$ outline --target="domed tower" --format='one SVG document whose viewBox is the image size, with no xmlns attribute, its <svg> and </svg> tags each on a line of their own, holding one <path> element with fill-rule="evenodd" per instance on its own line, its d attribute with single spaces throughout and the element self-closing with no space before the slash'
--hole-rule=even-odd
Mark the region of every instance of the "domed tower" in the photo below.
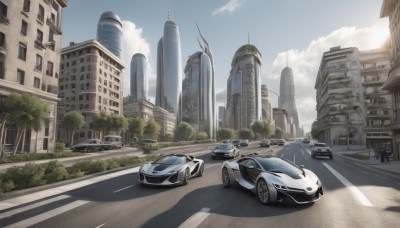
<svg viewBox="0 0 400 228">
<path fill-rule="evenodd" d="M 114 54 L 121 59 L 122 57 L 122 44 L 123 40 L 122 25 L 121 19 L 114 12 L 108 11 L 102 14 L 99 20 L 97 30 L 97 39 L 100 43 Z"/>
<path fill-rule="evenodd" d="M 146 57 L 142 54 L 141 53 L 138 53 L 134 54 L 131 60 L 130 70 L 131 74 L 130 81 L 130 90 L 132 99 L 137 100 L 144 99 L 146 100 L 148 96 L 147 90 L 148 86 L 147 75 L 146 73 L 147 67 Z"/>
</svg>

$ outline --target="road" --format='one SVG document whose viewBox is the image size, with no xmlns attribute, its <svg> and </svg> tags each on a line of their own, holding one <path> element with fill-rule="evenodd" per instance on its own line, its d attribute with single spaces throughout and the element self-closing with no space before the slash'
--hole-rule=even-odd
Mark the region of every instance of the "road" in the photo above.
<svg viewBox="0 0 400 228">
<path fill-rule="evenodd" d="M 204 160 L 206 164 L 204 175 L 190 180 L 188 185 L 176 187 L 165 187 L 143 186 L 138 183 L 138 168 L 133 168 L 107 179 L 72 190 L 55 194 L 35 202 L 0 211 L 0 227 L 82 227 L 211 227 L 356 227 L 398 227 L 400 211 L 400 177 L 359 165 L 341 157 L 312 159 L 306 144 L 292 143 L 283 147 L 274 146 L 272 149 L 260 148 L 257 143 L 252 143 L 247 147 L 241 149 L 241 155 L 256 152 L 263 154 L 272 154 L 286 158 L 311 170 L 318 175 L 323 185 L 324 196 L 314 204 L 298 206 L 278 204 L 263 206 L 252 193 L 236 186 L 227 189 L 222 186 L 220 176 L 222 160 L 211 160 L 208 148 L 200 146 L 164 150 L 164 153 L 191 153 Z"/>
</svg>

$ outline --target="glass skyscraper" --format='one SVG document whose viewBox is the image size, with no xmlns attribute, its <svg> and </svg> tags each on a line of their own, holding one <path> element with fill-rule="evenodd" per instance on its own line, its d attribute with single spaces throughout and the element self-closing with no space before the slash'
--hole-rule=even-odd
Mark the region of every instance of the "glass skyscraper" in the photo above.
<svg viewBox="0 0 400 228">
<path fill-rule="evenodd" d="M 287 67 L 285 67 L 282 71 L 280 81 L 280 96 L 279 103 L 280 101 L 279 107 L 286 110 L 288 115 L 288 117 L 292 118 L 296 128 L 296 135 L 299 136 L 300 130 L 299 125 L 299 121 L 295 100 L 295 91 L 293 73 L 291 68 Z"/>
<path fill-rule="evenodd" d="M 178 26 L 172 21 L 168 20 L 165 24 L 164 29 L 164 33 L 158 44 L 157 57 L 157 80 L 156 101 L 156 105 L 163 108 L 177 116 L 177 122 L 180 122 L 181 118 L 181 102 L 182 80 L 182 74 L 181 51 L 180 38 Z"/>
<path fill-rule="evenodd" d="M 228 79 L 227 88 L 226 125 L 229 128 L 237 130 L 244 128 L 250 128 L 254 121 L 262 119 L 261 90 L 260 72 L 261 64 L 261 54 L 255 46 L 250 44 L 246 44 L 237 50 L 232 61 L 230 75 Z"/>
<path fill-rule="evenodd" d="M 138 53 L 133 56 L 131 60 L 130 71 L 131 72 L 130 79 L 130 91 L 132 99 L 137 100 L 143 99 L 147 99 L 148 96 L 147 92 L 148 84 L 146 71 L 147 69 L 147 65 L 146 58 L 143 54 L 139 53 Z"/>
<path fill-rule="evenodd" d="M 114 13 L 110 11 L 107 11 L 102 14 L 99 20 L 97 30 L 97 40 L 105 47 L 118 57 L 122 59 L 122 44 L 123 40 L 122 25 L 120 18 Z"/>
</svg>

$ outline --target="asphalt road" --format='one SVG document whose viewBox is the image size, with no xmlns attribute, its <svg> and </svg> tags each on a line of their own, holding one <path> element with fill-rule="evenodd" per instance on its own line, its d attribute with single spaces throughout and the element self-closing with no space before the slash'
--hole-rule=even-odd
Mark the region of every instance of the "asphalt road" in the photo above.
<svg viewBox="0 0 400 228">
<path fill-rule="evenodd" d="M 398 227 L 400 211 L 400 178 L 381 171 L 358 165 L 346 159 L 336 157 L 332 160 L 325 158 L 312 159 L 306 145 L 299 143 L 294 143 L 281 147 L 275 146 L 271 149 L 261 148 L 254 142 L 247 147 L 241 149 L 241 155 L 256 152 L 263 154 L 276 154 L 302 165 L 316 173 L 323 184 L 324 194 L 320 200 L 313 204 L 299 206 L 275 204 L 271 205 L 262 205 L 252 193 L 237 186 L 226 188 L 222 186 L 220 177 L 222 160 L 212 160 L 209 153 L 211 145 L 164 150 L 163 153 L 190 153 L 204 160 L 206 164 L 204 175 L 190 180 L 188 185 L 176 187 L 162 187 L 142 186 L 138 181 L 137 169 L 131 169 L 124 174 L 77 189 L 60 193 L 34 202 L 5 210 L 0 212 L 0 227 L 73 227 L 177 227 L 341 227 Z"/>
</svg>

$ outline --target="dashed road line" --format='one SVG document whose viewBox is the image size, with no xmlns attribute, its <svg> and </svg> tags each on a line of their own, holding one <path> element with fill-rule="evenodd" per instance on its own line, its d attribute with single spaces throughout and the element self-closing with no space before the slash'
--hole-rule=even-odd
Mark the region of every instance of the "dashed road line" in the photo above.
<svg viewBox="0 0 400 228">
<path fill-rule="evenodd" d="M 178 227 L 181 228 L 194 228 L 199 226 L 210 214 L 208 213 L 210 210 L 210 208 L 202 208 L 201 210 L 193 215 Z"/>
<path fill-rule="evenodd" d="M 113 191 L 114 194 L 129 188 L 133 187 L 135 185 L 130 185 L 128 186 L 123 188 Z"/>
</svg>

